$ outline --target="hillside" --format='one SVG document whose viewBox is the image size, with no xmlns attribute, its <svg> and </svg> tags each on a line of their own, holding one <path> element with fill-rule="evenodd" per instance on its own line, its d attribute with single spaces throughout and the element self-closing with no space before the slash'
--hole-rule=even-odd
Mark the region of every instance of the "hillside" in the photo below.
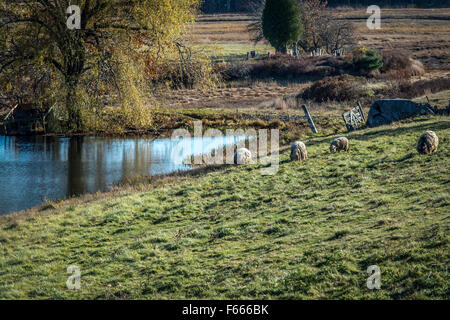
<svg viewBox="0 0 450 320">
<path fill-rule="evenodd" d="M 329 144 L 333 136 L 312 138 L 306 142 L 310 159 L 303 163 L 288 162 L 289 151 L 282 152 L 279 172 L 273 176 L 262 176 L 258 165 L 236 167 L 231 166 L 193 178 L 168 178 L 157 185 L 147 185 L 133 190 L 125 189 L 97 196 L 51 203 L 28 212 L 0 217 L 0 298 L 139 299 L 193 298 L 228 299 L 246 298 L 297 299 L 339 298 L 350 299 L 420 299 L 425 298 L 448 299 L 450 295 L 448 283 L 450 209 L 449 193 L 450 119 L 439 117 L 355 132 L 347 135 L 351 143 L 350 153 L 329 154 Z M 439 152 L 426 156 L 419 155 L 415 149 L 419 135 L 431 128 L 440 138 Z M 71 291 L 66 288 L 68 265 L 78 265 L 81 270 L 81 290 Z M 366 288 L 367 268 L 372 264 L 381 268 L 381 290 L 370 290 Z"/>
</svg>

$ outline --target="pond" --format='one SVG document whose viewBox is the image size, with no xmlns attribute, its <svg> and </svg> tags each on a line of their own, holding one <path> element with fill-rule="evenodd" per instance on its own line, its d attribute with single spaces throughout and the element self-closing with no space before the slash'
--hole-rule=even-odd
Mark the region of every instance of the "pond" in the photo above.
<svg viewBox="0 0 450 320">
<path fill-rule="evenodd" d="M 18 211 L 33 207 L 49 200 L 56 200 L 78 195 L 100 191 L 107 191 L 120 181 L 138 176 L 145 176 L 169 173 L 182 170 L 190 170 L 192 166 L 183 164 L 180 158 L 185 159 L 197 155 L 209 153 L 217 148 L 238 143 L 247 138 L 238 136 L 192 138 L 185 138 L 181 140 L 141 138 L 75 137 L 70 138 L 37 136 L 31 137 L 14 137 L 0 136 L 0 215 Z M 189 145 L 188 149 L 179 145 Z"/>
</svg>

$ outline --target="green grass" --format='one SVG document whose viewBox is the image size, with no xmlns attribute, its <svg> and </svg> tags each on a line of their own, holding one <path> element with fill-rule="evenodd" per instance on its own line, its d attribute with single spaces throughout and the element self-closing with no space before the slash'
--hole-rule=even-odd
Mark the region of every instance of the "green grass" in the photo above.
<svg viewBox="0 0 450 320">
<path fill-rule="evenodd" d="M 350 153 L 329 154 L 328 148 L 333 136 L 307 139 L 309 158 L 305 163 L 288 162 L 289 152 L 282 153 L 279 173 L 273 176 L 261 176 L 259 164 L 239 167 L 232 166 L 197 177 L 171 181 L 142 191 L 112 193 L 99 199 L 73 200 L 46 206 L 43 211 L 0 218 L 0 298 L 167 299 L 182 298 L 241 299 L 420 299 L 425 298 L 448 299 L 450 295 L 448 284 L 450 206 L 449 195 L 450 119 L 438 117 L 351 133 L 347 135 L 351 143 Z M 427 156 L 417 154 L 415 147 L 419 136 L 428 129 L 435 130 L 441 140 L 438 152 Z M 81 290 L 71 291 L 66 288 L 66 267 L 74 264 L 81 268 Z M 381 267 L 381 290 L 370 290 L 366 288 L 367 268 L 370 264 Z"/>
<path fill-rule="evenodd" d="M 214 61 L 218 62 L 222 60 L 226 62 L 230 62 L 236 60 L 245 60 L 247 52 L 256 51 L 261 55 L 267 55 L 268 51 L 274 54 L 274 49 L 272 46 L 264 44 L 256 44 L 256 45 L 249 43 L 217 43 L 213 46 L 197 45 L 197 47 L 202 49 L 209 54 L 208 55 L 212 56 Z"/>
</svg>

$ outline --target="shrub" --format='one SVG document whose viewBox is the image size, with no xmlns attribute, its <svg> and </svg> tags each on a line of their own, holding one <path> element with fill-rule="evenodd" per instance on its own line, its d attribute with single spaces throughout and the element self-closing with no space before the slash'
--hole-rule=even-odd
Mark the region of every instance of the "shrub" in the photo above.
<svg viewBox="0 0 450 320">
<path fill-rule="evenodd" d="M 235 80 L 244 79 L 248 78 L 251 72 L 252 68 L 250 64 L 246 62 L 240 61 L 236 61 L 230 63 L 226 65 L 225 69 L 221 72 L 223 79 L 228 81 Z"/>
<path fill-rule="evenodd" d="M 360 97 L 359 83 L 360 85 L 363 79 L 363 78 L 354 77 L 349 75 L 343 75 L 341 76 L 331 77 L 316 82 L 310 87 L 303 92 L 300 97 L 306 100 L 313 100 L 317 102 L 335 101 L 340 102 L 344 101 L 355 100 Z"/>
<path fill-rule="evenodd" d="M 305 76 L 321 77 L 338 75 L 338 74 L 350 71 L 351 65 L 341 57 L 307 57 L 300 59 L 290 56 L 274 55 L 276 56 L 262 58 L 251 62 L 236 62 L 223 65 L 216 65 L 215 70 L 222 75 L 223 80 L 234 80 L 245 79 L 248 77 L 255 79 L 273 78 L 280 79 L 290 79 Z"/>
<path fill-rule="evenodd" d="M 354 51 L 353 56 L 353 60 L 354 68 L 359 72 L 365 74 L 378 70 L 383 66 L 383 57 L 379 54 L 378 54 L 376 50 L 371 49 L 367 49 L 363 47 L 358 50 Z"/>
<path fill-rule="evenodd" d="M 438 78 L 430 80 L 423 80 L 412 83 L 408 81 L 401 81 L 393 84 L 382 92 L 384 96 L 392 98 L 400 98 L 411 99 L 417 97 L 423 96 L 427 94 L 450 90 L 450 78 Z"/>
<path fill-rule="evenodd" d="M 423 64 L 419 61 L 411 58 L 405 54 L 398 52 L 393 52 L 389 50 L 382 51 L 383 61 L 383 67 L 379 70 L 384 74 L 384 78 L 391 79 L 402 79 L 409 78 L 412 76 L 416 76 L 423 75 L 425 72 Z"/>
<path fill-rule="evenodd" d="M 265 78 L 269 77 L 280 78 L 293 78 L 298 76 L 303 75 L 309 71 L 308 67 L 308 63 L 303 60 L 295 59 L 291 57 L 276 56 L 271 58 L 263 60 L 257 63 L 252 66 L 251 76 L 255 78 Z"/>
</svg>

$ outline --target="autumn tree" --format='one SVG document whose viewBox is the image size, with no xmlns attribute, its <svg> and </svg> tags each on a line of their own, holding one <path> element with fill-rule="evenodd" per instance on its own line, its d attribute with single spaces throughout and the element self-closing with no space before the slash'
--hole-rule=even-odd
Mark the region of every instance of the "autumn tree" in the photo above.
<svg viewBox="0 0 450 320">
<path fill-rule="evenodd" d="M 77 99 L 76 92 L 84 76 L 89 73 L 98 75 L 99 68 L 111 59 L 119 63 L 124 61 L 123 56 L 121 60 L 113 53 L 119 49 L 121 54 L 129 54 L 129 58 L 138 52 L 145 52 L 146 56 L 156 60 L 169 48 L 175 48 L 174 43 L 183 31 L 187 23 L 193 21 L 199 0 L 80 0 L 76 4 L 80 9 L 80 29 L 68 29 L 67 21 L 70 14 L 67 10 L 74 1 L 64 0 L 0 0 L 0 77 L 6 80 L 12 75 L 18 75 L 26 78 L 45 75 L 47 80 L 55 82 L 60 79 L 64 91 L 66 108 L 71 131 L 79 131 L 82 125 L 81 112 Z"/>
</svg>

